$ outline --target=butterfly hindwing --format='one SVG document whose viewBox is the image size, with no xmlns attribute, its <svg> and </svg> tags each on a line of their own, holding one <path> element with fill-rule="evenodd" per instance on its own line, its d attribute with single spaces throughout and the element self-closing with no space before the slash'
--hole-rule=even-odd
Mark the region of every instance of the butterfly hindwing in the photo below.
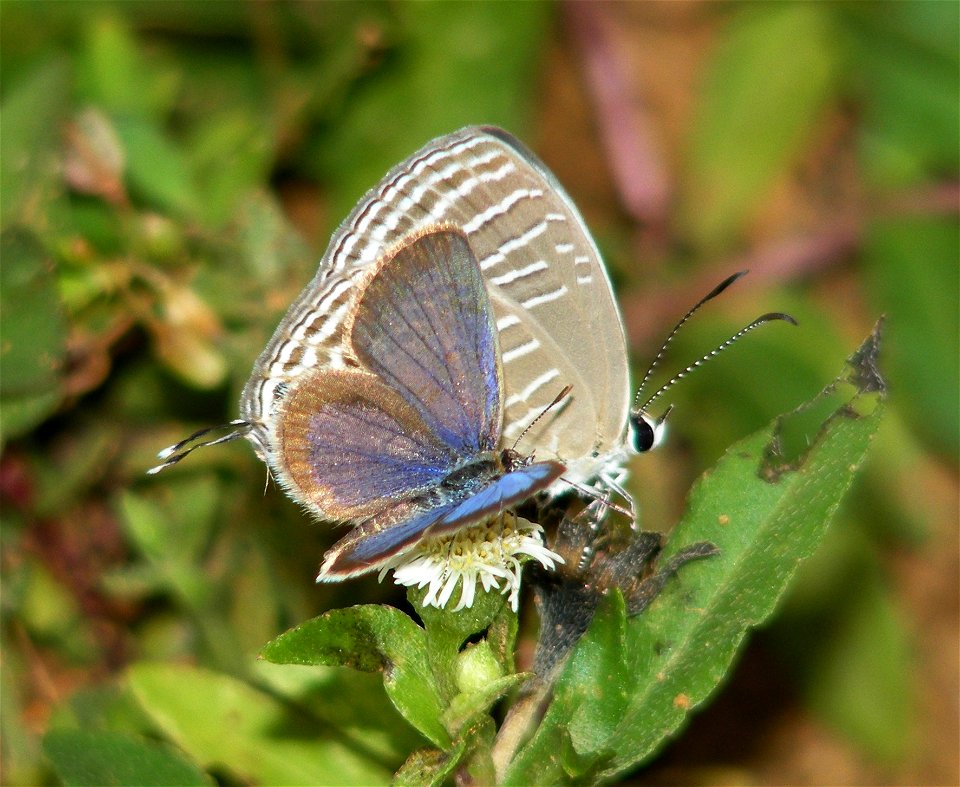
<svg viewBox="0 0 960 787">
<path fill-rule="evenodd" d="M 310 374 L 285 400 L 280 431 L 281 453 L 286 471 L 280 480 L 286 480 L 292 492 L 321 518 L 342 521 L 371 516 L 393 500 L 409 496 L 413 491 L 439 484 L 459 459 L 425 424 L 417 411 L 376 377 L 366 372 L 332 370 Z"/>
</svg>

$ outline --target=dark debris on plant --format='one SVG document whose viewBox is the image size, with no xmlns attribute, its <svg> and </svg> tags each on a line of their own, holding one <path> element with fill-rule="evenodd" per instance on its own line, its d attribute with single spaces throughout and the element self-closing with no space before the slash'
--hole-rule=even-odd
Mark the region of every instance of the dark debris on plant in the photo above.
<svg viewBox="0 0 960 787">
<path fill-rule="evenodd" d="M 566 562 L 550 572 L 534 567 L 530 577 L 540 618 L 540 631 L 534 657 L 534 671 L 543 680 L 550 682 L 571 650 L 588 628 L 603 597 L 614 587 L 623 593 L 629 615 L 634 616 L 643 612 L 685 563 L 718 554 L 718 548 L 710 542 L 697 542 L 682 549 L 661 565 L 657 563 L 664 544 L 663 534 L 655 532 L 610 527 L 598 528 L 585 525 L 581 518 L 564 515 L 557 527 L 551 549 L 563 557 Z"/>
</svg>

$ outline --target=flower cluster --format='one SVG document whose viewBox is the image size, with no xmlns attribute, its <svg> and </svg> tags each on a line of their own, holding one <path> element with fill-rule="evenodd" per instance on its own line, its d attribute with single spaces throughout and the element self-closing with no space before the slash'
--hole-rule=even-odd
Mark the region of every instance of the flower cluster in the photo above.
<svg viewBox="0 0 960 787">
<path fill-rule="evenodd" d="M 403 586 L 429 587 L 423 602 L 426 606 L 445 607 L 450 600 L 457 585 L 462 583 L 459 601 L 453 611 L 471 607 L 475 598 L 478 580 L 485 592 L 495 588 L 508 595 L 511 607 L 517 611 L 523 562 L 530 557 L 549 570 L 564 561 L 561 557 L 544 546 L 542 527 L 510 513 L 504 513 L 483 523 L 446 535 L 426 539 L 412 552 L 403 556 L 382 571 L 380 579 L 392 568 L 395 582 Z"/>
</svg>

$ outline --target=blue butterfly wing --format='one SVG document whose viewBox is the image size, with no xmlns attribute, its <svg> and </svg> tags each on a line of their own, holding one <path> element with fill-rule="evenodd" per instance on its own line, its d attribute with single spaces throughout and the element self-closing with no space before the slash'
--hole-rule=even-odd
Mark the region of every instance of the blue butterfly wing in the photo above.
<svg viewBox="0 0 960 787">
<path fill-rule="evenodd" d="M 391 559 L 409 550 L 422 538 L 455 531 L 494 515 L 546 488 L 564 471 L 564 466 L 553 461 L 528 465 L 495 478 L 479 481 L 485 485 L 465 498 L 449 501 L 425 510 L 411 511 L 402 504 L 381 518 L 375 517 L 354 529 L 328 551 L 317 581 L 336 581 L 378 569 Z"/>
<path fill-rule="evenodd" d="M 357 306 L 350 332 L 352 346 L 362 364 L 382 379 L 420 413 L 431 432 L 463 458 L 498 446 L 502 424 L 502 402 L 496 330 L 480 267 L 463 233 L 451 230 L 440 230 L 423 235 L 405 245 L 384 263 L 366 287 Z"/>
<path fill-rule="evenodd" d="M 566 469 L 562 464 L 552 461 L 528 465 L 502 475 L 442 515 L 430 529 L 430 535 L 434 536 L 458 530 L 465 525 L 496 514 L 514 504 L 519 503 L 548 486 Z"/>
<path fill-rule="evenodd" d="M 286 489 L 323 519 L 354 520 L 373 516 L 410 496 L 415 491 L 438 486 L 458 459 L 425 425 L 417 412 L 393 391 L 369 373 L 339 370 L 316 372 L 301 383 L 286 397 L 278 425 L 279 446 L 283 460 L 276 472 Z"/>
<path fill-rule="evenodd" d="M 299 381 L 279 406 L 278 433 L 282 461 L 274 465 L 279 478 L 289 492 L 323 518 L 349 521 L 371 516 L 401 500 L 436 485 L 452 470 L 497 445 L 502 414 L 495 333 L 479 266 L 462 233 L 438 230 L 410 241 L 385 260 L 366 285 L 355 310 L 350 331 L 352 348 L 366 370 L 319 370 Z"/>
</svg>

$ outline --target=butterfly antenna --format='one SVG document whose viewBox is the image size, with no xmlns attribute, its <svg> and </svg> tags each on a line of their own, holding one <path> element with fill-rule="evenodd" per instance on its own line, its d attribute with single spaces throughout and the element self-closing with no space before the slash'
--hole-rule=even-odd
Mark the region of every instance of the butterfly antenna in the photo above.
<svg viewBox="0 0 960 787">
<path fill-rule="evenodd" d="M 663 342 L 645 374 L 635 394 L 634 404 L 636 410 L 636 404 L 640 399 L 642 392 L 653 374 L 669 345 L 684 324 L 705 304 L 720 294 L 738 279 L 747 274 L 747 269 L 730 275 L 696 303 L 677 323 Z"/>
<path fill-rule="evenodd" d="M 569 394 L 572 389 L 572 385 L 566 385 L 560 392 L 522 431 L 515 441 L 512 450 L 515 451 L 517 446 L 524 437 L 536 423 L 544 417 L 549 411 L 555 407 Z"/>
<path fill-rule="evenodd" d="M 160 451 L 158 457 L 162 462 L 146 471 L 148 475 L 153 475 L 179 462 L 198 448 L 216 445 L 232 441 L 246 435 L 253 426 L 248 422 L 243 420 L 235 420 L 225 424 L 199 430 L 183 440 Z M 231 429 L 228 433 L 217 438 L 205 440 L 198 439 L 220 429 Z"/>
<path fill-rule="evenodd" d="M 747 333 L 766 323 L 774 321 L 784 321 L 796 326 L 798 322 L 791 316 L 784 313 L 775 312 L 762 315 L 738 331 L 705 355 L 676 374 L 656 391 L 641 407 L 635 409 L 634 413 L 643 414 L 647 413 L 650 405 L 672 386 L 691 372 L 727 348 Z M 731 278 L 704 300 L 698 306 L 715 295 L 731 282 Z M 671 407 L 657 420 L 658 424 L 664 422 Z"/>
</svg>

